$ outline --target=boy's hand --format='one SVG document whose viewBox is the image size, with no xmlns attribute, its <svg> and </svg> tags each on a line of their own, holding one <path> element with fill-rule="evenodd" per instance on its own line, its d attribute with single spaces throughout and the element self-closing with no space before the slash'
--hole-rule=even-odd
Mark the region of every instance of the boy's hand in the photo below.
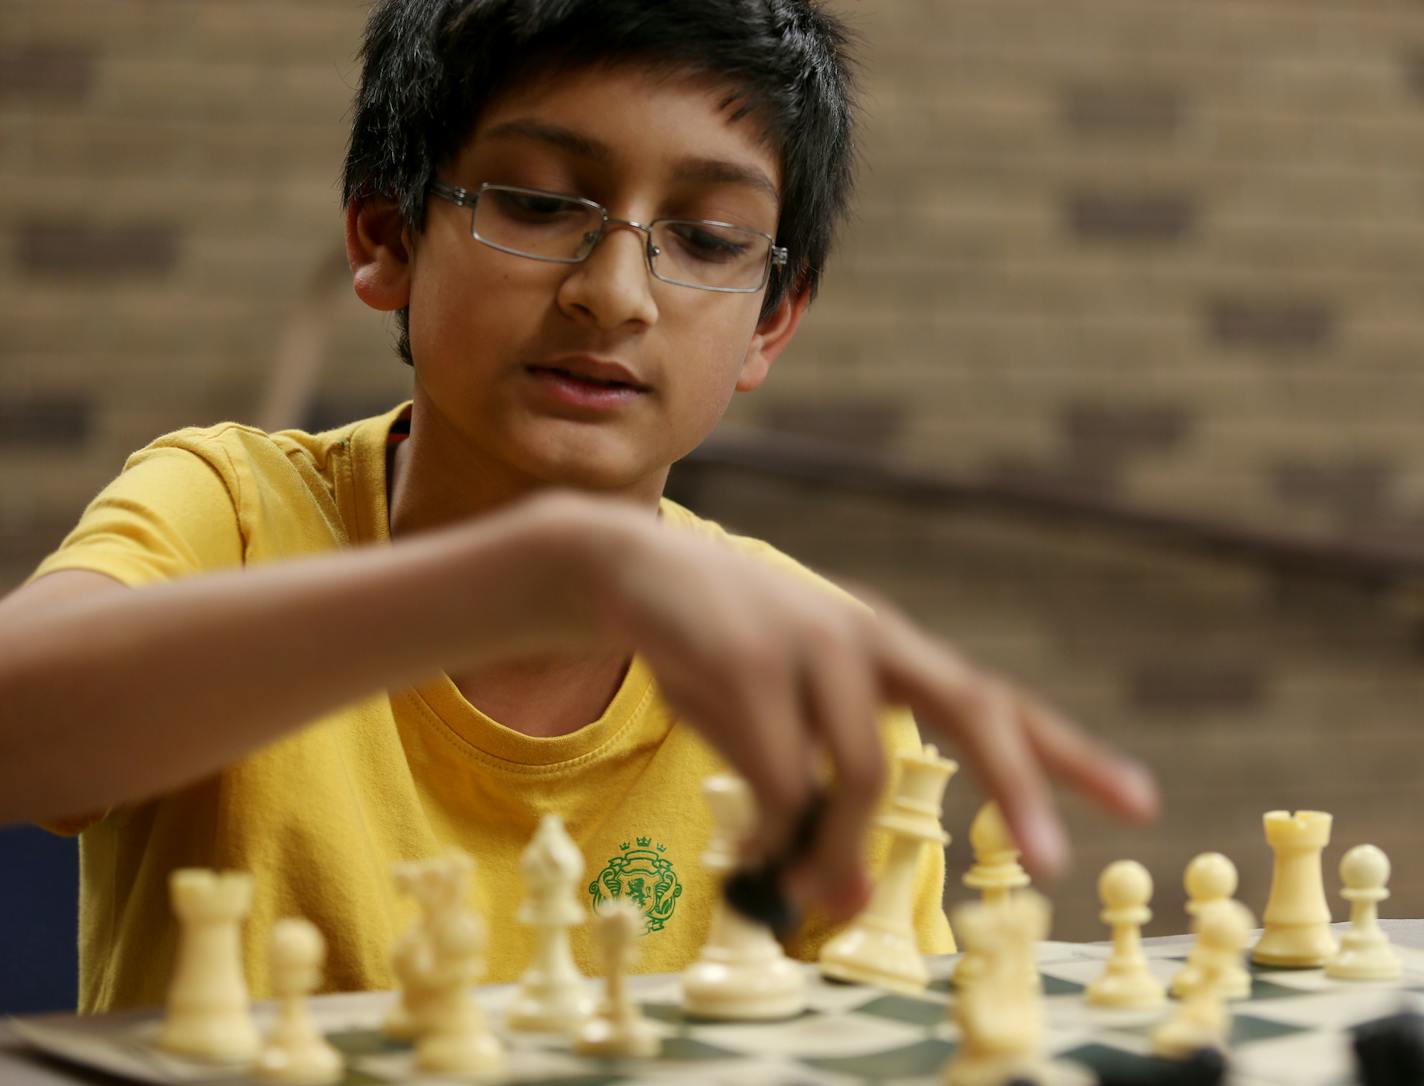
<svg viewBox="0 0 1424 1086">
<path fill-rule="evenodd" d="M 821 827 L 809 857 L 789 873 L 789 890 L 803 901 L 815 900 L 839 920 L 862 908 L 869 894 L 860 845 L 886 783 L 886 766 L 876 720 L 884 704 L 906 704 L 922 725 L 950 736 L 986 790 L 997 799 L 1030 869 L 1050 874 L 1066 861 L 1067 845 L 1045 777 L 1058 776 L 1118 814 L 1146 820 L 1157 810 L 1156 788 L 1147 770 L 1106 749 L 1047 707 L 923 633 L 891 606 L 879 602 L 874 612 L 823 588 L 783 574 L 714 541 L 660 527 L 644 515 L 617 512 L 612 535 L 594 532 L 592 584 L 602 586 L 601 607 L 612 636 L 632 642 L 649 663 L 671 705 L 690 720 L 748 781 L 758 798 L 764 826 L 758 836 L 770 854 L 777 852 L 812 795 L 818 758 L 827 754 L 835 774 Z"/>
</svg>

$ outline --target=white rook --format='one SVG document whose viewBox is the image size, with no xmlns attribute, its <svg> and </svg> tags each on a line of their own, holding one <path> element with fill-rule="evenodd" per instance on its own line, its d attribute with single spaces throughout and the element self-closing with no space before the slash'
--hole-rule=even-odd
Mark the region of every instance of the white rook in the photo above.
<svg viewBox="0 0 1424 1086">
<path fill-rule="evenodd" d="M 1275 855 L 1271 889 L 1264 917 L 1264 932 L 1251 954 L 1253 962 L 1264 965 L 1305 968 L 1323 966 L 1338 950 L 1330 929 L 1331 917 L 1323 886 L 1322 853 L 1330 838 L 1332 815 L 1317 811 L 1270 811 L 1264 815 L 1265 836 Z"/>
<path fill-rule="evenodd" d="M 181 924 L 174 972 L 167 998 L 167 1012 L 157 1041 L 160 1047 L 170 1052 L 217 1062 L 246 1063 L 257 1055 L 261 1041 L 251 1015 L 243 971 L 240 929 L 251 905 L 252 883 L 248 873 L 187 868 L 172 872 L 169 882 L 173 908 Z"/>
</svg>

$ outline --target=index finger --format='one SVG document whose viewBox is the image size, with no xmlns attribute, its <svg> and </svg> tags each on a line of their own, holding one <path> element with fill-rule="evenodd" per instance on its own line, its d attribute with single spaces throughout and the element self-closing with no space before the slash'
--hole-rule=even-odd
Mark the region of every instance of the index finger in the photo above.
<svg viewBox="0 0 1424 1086">
<path fill-rule="evenodd" d="M 908 705 L 922 722 L 951 736 L 986 791 L 996 800 L 1029 868 L 1038 874 L 1055 874 L 1067 862 L 1068 844 L 1037 754 L 1029 740 L 1014 696 L 1004 684 L 972 667 L 958 655 L 926 638 L 892 611 L 881 615 L 881 666 L 887 695 Z"/>
</svg>

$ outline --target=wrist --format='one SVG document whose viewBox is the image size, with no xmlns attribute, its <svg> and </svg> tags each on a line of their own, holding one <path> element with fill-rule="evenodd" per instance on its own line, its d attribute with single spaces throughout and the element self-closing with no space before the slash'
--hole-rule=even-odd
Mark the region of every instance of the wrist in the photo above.
<svg viewBox="0 0 1424 1086">
<path fill-rule="evenodd" d="M 564 491 L 534 497 L 512 512 L 507 542 L 510 552 L 509 567 L 512 579 L 520 585 L 519 595 L 528 602 L 524 627 L 541 643 L 538 648 L 575 650 L 606 642 L 621 626 L 623 580 L 643 562 L 655 518 L 622 502 Z"/>
</svg>

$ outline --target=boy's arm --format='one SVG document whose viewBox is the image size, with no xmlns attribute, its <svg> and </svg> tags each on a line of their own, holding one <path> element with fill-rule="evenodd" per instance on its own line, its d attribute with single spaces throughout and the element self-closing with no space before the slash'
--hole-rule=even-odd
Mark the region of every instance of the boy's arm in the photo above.
<svg viewBox="0 0 1424 1086">
<path fill-rule="evenodd" d="M 979 672 L 886 607 L 875 614 L 714 542 L 661 526 L 648 512 L 606 500 L 554 494 L 496 515 L 396 543 L 129 589 L 96 574 L 53 573 L 0 601 L 0 821 L 73 816 L 160 794 L 208 774 L 334 707 L 377 691 L 417 682 L 439 670 L 623 645 L 645 655 L 667 699 L 750 781 L 763 813 L 760 837 L 770 848 L 785 838 L 810 794 L 817 756 L 828 753 L 837 775 L 821 831 L 809 859 L 792 873 L 793 892 L 824 903 L 833 920 L 853 912 L 867 897 L 859 847 L 886 775 L 875 722 L 881 704 L 905 703 L 925 726 L 946 732 L 1001 806 L 1032 867 L 1053 868 L 1061 859 L 1061 837 L 1044 776 L 1057 773 L 1120 812 L 1146 817 L 1156 804 L 1150 779 L 992 676 Z"/>
<path fill-rule="evenodd" d="M 584 596 L 561 585 L 575 559 L 568 541 L 578 539 L 565 502 L 548 501 L 387 547 L 367 548 L 129 588 L 99 573 L 64 569 L 39 578 L 0 601 L 0 821 L 67 818 L 158 795 L 210 774 L 332 708 L 384 689 L 415 683 L 443 668 L 577 647 L 596 626 Z"/>
</svg>

